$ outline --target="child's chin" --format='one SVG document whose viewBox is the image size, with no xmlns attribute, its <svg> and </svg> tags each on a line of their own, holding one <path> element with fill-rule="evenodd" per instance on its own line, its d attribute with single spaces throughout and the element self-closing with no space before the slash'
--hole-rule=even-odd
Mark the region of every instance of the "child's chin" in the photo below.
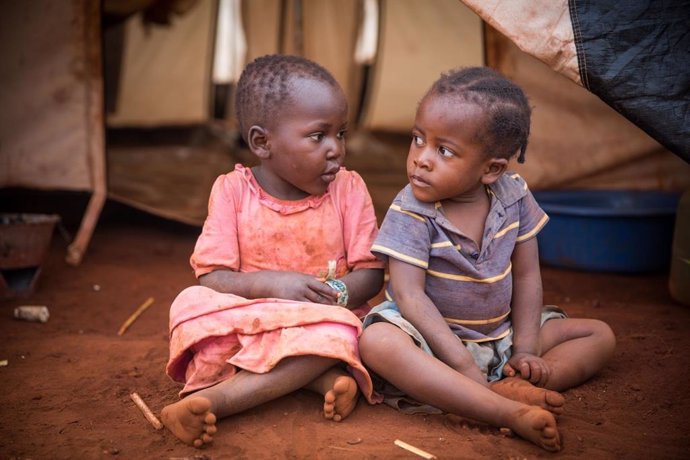
<svg viewBox="0 0 690 460">
<path fill-rule="evenodd" d="M 429 203 L 433 203 L 437 201 L 438 201 L 438 199 L 430 194 L 425 190 L 421 190 L 413 186 L 412 189 L 413 194 L 417 200 L 422 202 Z"/>
</svg>

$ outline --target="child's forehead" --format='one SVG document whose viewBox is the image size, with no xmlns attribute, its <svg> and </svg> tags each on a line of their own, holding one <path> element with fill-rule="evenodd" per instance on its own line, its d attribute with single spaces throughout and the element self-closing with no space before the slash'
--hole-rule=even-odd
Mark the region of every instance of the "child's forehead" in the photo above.
<svg viewBox="0 0 690 460">
<path fill-rule="evenodd" d="M 297 98 L 322 97 L 326 96 L 337 97 L 344 94 L 338 85 L 310 76 L 300 76 L 298 75 L 290 78 L 287 85 L 289 97 Z"/>
<path fill-rule="evenodd" d="M 322 112 L 329 112 L 340 113 L 347 110 L 347 103 L 344 93 L 337 85 L 333 85 L 316 79 L 303 78 L 295 81 L 290 89 L 288 100 L 285 105 L 288 112 L 292 110 L 305 110 L 309 111 L 317 109 Z"/>
<path fill-rule="evenodd" d="M 445 93 L 446 94 L 431 94 L 426 96 L 419 104 L 416 114 L 417 121 L 421 118 L 439 118 L 445 120 L 454 120 L 468 118 L 483 118 L 486 113 L 486 107 L 479 103 L 469 100 L 461 95 Z"/>
</svg>

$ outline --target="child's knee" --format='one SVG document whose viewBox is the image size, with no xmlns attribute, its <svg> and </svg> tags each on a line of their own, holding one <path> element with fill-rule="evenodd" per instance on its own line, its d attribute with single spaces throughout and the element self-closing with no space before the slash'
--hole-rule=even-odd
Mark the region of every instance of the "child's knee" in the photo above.
<svg viewBox="0 0 690 460">
<path fill-rule="evenodd" d="M 368 361 L 372 360 L 379 356 L 388 356 L 396 350 L 395 340 L 391 336 L 391 328 L 398 328 L 388 323 L 382 322 L 378 322 L 372 324 L 365 329 L 359 339 L 359 348 L 360 354 L 363 360 Z"/>
<path fill-rule="evenodd" d="M 602 353 L 607 353 L 612 354 L 616 344 L 615 334 L 609 325 L 603 321 L 593 319 L 591 320 L 592 333 L 599 341 Z"/>
</svg>

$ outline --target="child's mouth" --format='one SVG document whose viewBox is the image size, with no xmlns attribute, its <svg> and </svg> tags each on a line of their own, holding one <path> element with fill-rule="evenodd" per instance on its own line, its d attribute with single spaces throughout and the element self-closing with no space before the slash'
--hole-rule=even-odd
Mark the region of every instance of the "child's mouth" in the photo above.
<svg viewBox="0 0 690 460">
<path fill-rule="evenodd" d="M 418 176 L 414 175 L 410 176 L 410 181 L 413 186 L 420 187 L 429 187 L 430 185 L 428 182 Z"/>
</svg>

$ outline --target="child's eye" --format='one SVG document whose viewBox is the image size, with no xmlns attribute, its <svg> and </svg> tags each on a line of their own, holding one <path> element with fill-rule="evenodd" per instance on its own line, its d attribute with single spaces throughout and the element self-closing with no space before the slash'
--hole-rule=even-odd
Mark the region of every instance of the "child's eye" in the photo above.
<svg viewBox="0 0 690 460">
<path fill-rule="evenodd" d="M 453 156 L 454 154 L 453 152 L 445 147 L 442 146 L 438 148 L 438 153 L 442 156 L 446 158 L 449 158 Z"/>
<path fill-rule="evenodd" d="M 420 136 L 414 135 L 413 136 L 413 144 L 419 147 L 423 146 L 424 142 Z"/>
<path fill-rule="evenodd" d="M 308 136 L 308 137 L 317 142 L 319 142 L 324 138 L 324 134 L 322 133 L 314 133 Z"/>
<path fill-rule="evenodd" d="M 342 130 L 337 134 L 337 138 L 341 140 L 345 138 L 347 130 Z"/>
</svg>

